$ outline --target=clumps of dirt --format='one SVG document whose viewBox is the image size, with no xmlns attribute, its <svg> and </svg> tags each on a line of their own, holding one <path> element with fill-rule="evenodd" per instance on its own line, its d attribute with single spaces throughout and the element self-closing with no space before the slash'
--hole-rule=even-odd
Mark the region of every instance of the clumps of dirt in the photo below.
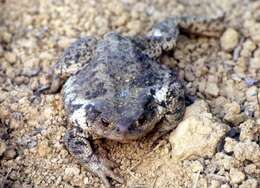
<svg viewBox="0 0 260 188">
<path fill-rule="evenodd" d="M 215 6 L 220 12 L 225 10 L 225 17 L 223 23 L 226 28 L 220 38 L 211 38 L 200 36 L 181 36 L 177 42 L 176 48 L 161 58 L 161 62 L 173 68 L 178 70 L 180 77 L 184 80 L 188 94 L 194 103 L 188 108 L 183 121 L 170 135 L 164 137 L 156 146 L 151 148 L 151 139 L 147 138 L 128 144 L 121 144 L 109 141 L 98 141 L 108 152 L 111 159 L 120 165 L 115 170 L 125 178 L 126 182 L 123 186 L 114 182 L 115 187 L 215 187 L 228 188 L 232 187 L 247 188 L 259 188 L 260 170 L 260 146 L 260 91 L 259 87 L 260 69 L 260 50 L 259 41 L 260 21 L 259 17 L 260 1 L 232 0 L 225 0 L 208 3 L 202 0 L 184 2 L 163 0 L 150 2 L 102 0 L 96 1 L 51 1 L 8 0 L 0 2 L 0 130 L 0 187 L 100 187 L 101 183 L 98 178 L 76 163 L 63 146 L 63 136 L 67 126 L 65 114 L 60 94 L 51 95 L 39 94 L 38 90 L 48 85 L 48 75 L 59 54 L 73 41 L 80 36 L 91 35 L 99 37 L 109 31 L 114 30 L 129 35 L 144 34 L 154 22 L 171 15 L 210 15 L 210 9 Z"/>
</svg>

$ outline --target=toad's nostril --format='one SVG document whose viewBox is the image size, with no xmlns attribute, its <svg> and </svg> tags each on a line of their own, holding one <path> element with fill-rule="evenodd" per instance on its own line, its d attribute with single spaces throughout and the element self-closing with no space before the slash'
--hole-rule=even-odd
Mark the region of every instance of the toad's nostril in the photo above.
<svg viewBox="0 0 260 188">
<path fill-rule="evenodd" d="M 120 124 L 117 126 L 117 131 L 121 133 L 125 133 L 129 131 L 128 128 L 130 127 Z"/>
</svg>

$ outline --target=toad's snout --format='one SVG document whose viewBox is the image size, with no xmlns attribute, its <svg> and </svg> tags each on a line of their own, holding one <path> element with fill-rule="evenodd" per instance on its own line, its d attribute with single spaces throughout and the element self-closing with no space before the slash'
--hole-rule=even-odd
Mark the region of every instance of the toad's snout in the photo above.
<svg viewBox="0 0 260 188">
<path fill-rule="evenodd" d="M 123 118 L 125 119 L 121 119 L 117 122 L 116 127 L 117 125 L 116 130 L 121 134 L 126 134 L 132 129 L 134 124 L 134 120 L 133 120 L 129 118 Z"/>
</svg>

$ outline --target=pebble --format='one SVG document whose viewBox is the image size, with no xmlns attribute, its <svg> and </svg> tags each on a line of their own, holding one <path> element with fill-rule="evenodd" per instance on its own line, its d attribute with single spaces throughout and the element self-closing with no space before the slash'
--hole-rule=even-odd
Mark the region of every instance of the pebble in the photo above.
<svg viewBox="0 0 260 188">
<path fill-rule="evenodd" d="M 220 152 L 216 154 L 215 157 L 215 161 L 218 166 L 225 170 L 229 170 L 234 166 L 238 165 L 239 164 L 237 160 L 234 159 L 234 157 L 228 155 L 223 152 Z"/>
<path fill-rule="evenodd" d="M 190 71 L 185 71 L 185 79 L 190 82 L 195 80 L 195 75 Z"/>
<path fill-rule="evenodd" d="M 205 169 L 204 168 L 200 161 L 196 160 L 197 161 L 193 161 L 190 165 L 190 169 L 191 167 L 192 172 L 196 173 L 197 172 L 201 172 Z"/>
<path fill-rule="evenodd" d="M 248 179 L 243 182 L 242 183 L 239 187 L 240 188 L 257 188 L 259 186 L 259 182 L 255 179 L 252 178 Z"/>
<path fill-rule="evenodd" d="M 257 132 L 257 128 L 258 128 L 260 132 L 260 124 L 259 126 L 255 124 L 256 123 L 252 120 L 250 119 L 244 122 L 245 123 L 240 124 L 240 133 L 239 138 L 241 141 L 250 140 L 250 141 L 254 140 L 255 135 Z"/>
<path fill-rule="evenodd" d="M 23 123 L 22 119 L 20 119 L 12 118 L 10 121 L 10 128 L 14 130 L 18 129 L 18 128 L 23 126 L 24 122 Z"/>
<path fill-rule="evenodd" d="M 231 168 L 230 171 L 230 177 L 231 183 L 236 184 L 241 183 L 245 178 L 245 174 L 243 172 L 236 168 Z"/>
<path fill-rule="evenodd" d="M 234 148 L 237 143 L 234 139 L 227 137 L 225 139 L 224 151 L 227 153 L 233 152 L 234 150 Z"/>
<path fill-rule="evenodd" d="M 231 187 L 227 184 L 224 184 L 219 187 L 221 188 L 229 188 Z"/>
<path fill-rule="evenodd" d="M 2 140 L 0 140 L 0 156 L 2 156 L 6 150 L 7 148 L 7 147 L 4 141 Z"/>
<path fill-rule="evenodd" d="M 221 47 L 226 51 L 230 52 L 238 45 L 239 41 L 239 34 L 236 30 L 232 28 L 228 28 L 223 34 L 220 40 L 221 44 Z"/>
<path fill-rule="evenodd" d="M 213 180 L 209 183 L 211 183 L 209 187 L 210 188 L 219 188 L 221 184 L 221 182 L 216 180 Z"/>
<path fill-rule="evenodd" d="M 12 188 L 16 188 L 27 187 L 25 186 L 24 186 L 19 182 L 18 181 L 16 182 L 12 185 Z"/>
<path fill-rule="evenodd" d="M 243 57 L 250 57 L 252 56 L 252 52 L 256 49 L 256 45 L 252 40 L 248 39 L 244 42 L 243 47 L 241 51 L 241 54 L 239 54 Z"/>
<path fill-rule="evenodd" d="M 1 44 L 0 45 L 0 57 L 3 56 L 4 52 L 4 50 Z"/>
<path fill-rule="evenodd" d="M 23 136 L 24 137 L 18 139 L 17 143 L 26 148 L 30 149 L 36 147 L 38 143 L 37 142 L 36 138 L 34 135 L 33 137 L 28 135 L 27 135 Z"/>
<path fill-rule="evenodd" d="M 239 113 L 241 112 L 240 105 L 236 102 L 230 102 L 232 103 L 228 103 L 224 104 L 224 108 L 223 108 L 225 116 L 224 115 L 224 120 L 231 123 L 235 125 L 239 125 L 239 123 L 243 122 L 245 118 L 245 115 L 243 113 Z"/>
<path fill-rule="evenodd" d="M 39 59 L 35 58 L 29 60 L 25 63 L 24 64 L 23 71 L 23 75 L 30 77 L 35 76 L 39 73 L 40 69 L 39 64 Z"/>
<path fill-rule="evenodd" d="M 217 83 L 211 82 L 207 82 L 206 84 L 205 93 L 213 96 L 216 97 L 219 95 L 219 89 Z"/>
<path fill-rule="evenodd" d="M 259 64 L 260 60 L 260 57 L 253 57 L 255 58 L 251 58 L 250 62 L 249 62 L 251 70 L 252 69 L 256 69 L 254 70 L 260 69 L 260 62 Z"/>
<path fill-rule="evenodd" d="M 37 151 L 39 156 L 43 157 L 50 153 L 51 152 L 51 148 L 49 147 L 47 142 L 42 142 L 38 144 L 38 148 Z"/>
<path fill-rule="evenodd" d="M 8 32 L 5 32 L 1 33 L 0 39 L 1 38 L 2 38 L 4 42 L 9 43 L 11 42 L 12 38 L 12 34 Z"/>
<path fill-rule="evenodd" d="M 249 141 L 247 140 L 243 142 L 239 142 L 235 145 L 233 150 L 235 158 L 241 161 L 249 160 L 250 161 L 257 163 L 259 163 L 260 155 L 260 145 L 255 142 Z"/>
<path fill-rule="evenodd" d="M 70 176 L 75 176 L 79 175 L 80 171 L 80 169 L 75 166 L 73 167 L 67 167 L 65 170 L 65 175 Z"/>
<path fill-rule="evenodd" d="M 64 37 L 63 37 L 59 39 L 58 44 L 59 47 L 64 49 L 68 47 L 72 42 L 75 42 L 75 39 L 68 38 Z"/>
<path fill-rule="evenodd" d="M 15 63 L 17 58 L 15 53 L 11 52 L 6 52 L 4 55 L 4 56 L 8 63 L 9 62 L 10 64 L 14 64 Z"/>
<path fill-rule="evenodd" d="M 128 22 L 126 26 L 127 26 L 127 27 L 130 31 L 129 35 L 135 35 L 139 33 L 142 27 L 142 23 L 138 20 L 135 20 Z"/>
<path fill-rule="evenodd" d="M 4 155 L 4 159 L 10 160 L 15 158 L 17 156 L 17 152 L 16 149 L 12 148 L 9 148 L 5 151 Z"/>
<path fill-rule="evenodd" d="M 257 22 L 253 20 L 248 20 L 250 21 L 245 21 L 244 26 L 244 27 L 248 28 L 249 33 L 254 42 L 259 43 L 260 41 L 260 37 L 259 33 L 260 23 Z"/>
<path fill-rule="evenodd" d="M 80 169 L 79 168 L 75 166 L 70 166 L 72 167 L 68 167 L 65 169 L 63 179 L 66 181 L 72 181 L 73 183 L 77 183 L 75 182 L 73 181 L 77 179 L 73 178 L 75 179 L 71 179 L 74 177 L 78 177 L 80 173 Z"/>
<path fill-rule="evenodd" d="M 90 184 L 90 181 L 88 177 L 84 177 L 83 182 L 85 185 Z"/>
<path fill-rule="evenodd" d="M 246 166 L 245 166 L 244 170 L 246 174 L 252 175 L 258 173 L 259 175 L 260 171 L 260 168 L 259 170 L 255 164 L 250 164 Z"/>
<path fill-rule="evenodd" d="M 238 59 L 234 68 L 235 73 L 238 75 L 244 75 L 244 74 L 248 67 L 248 63 L 246 62 L 249 61 L 245 58 L 241 58 L 243 57 L 239 58 Z"/>
</svg>

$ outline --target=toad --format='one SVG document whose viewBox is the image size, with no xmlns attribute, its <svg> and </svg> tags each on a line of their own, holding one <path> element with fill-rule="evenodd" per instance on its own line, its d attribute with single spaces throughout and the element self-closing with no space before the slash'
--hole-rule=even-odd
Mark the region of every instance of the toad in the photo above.
<svg viewBox="0 0 260 188">
<path fill-rule="evenodd" d="M 219 36 L 218 28 L 213 28 L 209 26 L 217 19 L 207 19 L 203 17 L 184 17 L 170 17 L 153 26 L 146 36 L 127 36 L 114 32 L 110 32 L 106 34 L 99 40 L 93 37 L 84 37 L 80 38 L 68 47 L 53 68 L 53 77 L 50 91 L 54 92 L 64 83 L 62 91 L 65 110 L 71 127 L 66 133 L 64 137 L 64 142 L 67 149 L 79 162 L 83 166 L 100 177 L 106 187 L 111 187 L 110 178 L 123 184 L 123 179 L 113 171 L 114 163 L 106 158 L 104 151 L 99 147 L 93 146 L 93 140 L 103 138 L 125 143 L 145 136 L 154 129 L 158 137 L 174 129 L 182 118 L 185 111 L 185 103 L 184 86 L 178 77 L 177 73 L 165 65 L 159 63 L 159 58 L 164 51 L 172 50 L 176 44 L 180 32 L 183 33 L 201 34 L 207 36 Z"/>
</svg>

